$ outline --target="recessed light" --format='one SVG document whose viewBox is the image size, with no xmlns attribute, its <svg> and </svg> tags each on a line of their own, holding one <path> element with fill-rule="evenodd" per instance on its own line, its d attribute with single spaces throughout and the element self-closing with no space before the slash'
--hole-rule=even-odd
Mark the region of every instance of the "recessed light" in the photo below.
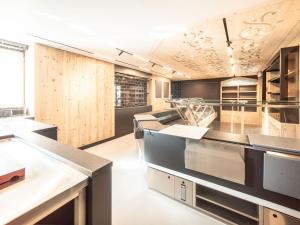
<svg viewBox="0 0 300 225">
<path fill-rule="evenodd" d="M 233 57 L 230 57 L 230 63 L 233 64 L 234 64 L 234 60 Z"/>
<path fill-rule="evenodd" d="M 155 38 L 158 39 L 164 39 L 172 37 L 174 34 L 169 32 L 150 32 L 150 35 Z"/>
<path fill-rule="evenodd" d="M 150 60 L 147 59 L 138 55 L 133 54 L 133 58 L 134 57 L 145 62 L 149 62 Z"/>
<path fill-rule="evenodd" d="M 170 75 L 167 75 L 168 78 L 172 78 L 174 76 Z"/>
<path fill-rule="evenodd" d="M 164 25 L 156 27 L 156 30 L 162 31 L 166 32 L 177 33 L 185 32 L 186 30 L 186 28 L 182 26 L 170 25 Z"/>
<path fill-rule="evenodd" d="M 177 72 L 178 75 L 183 76 L 183 73 L 181 72 Z"/>
<path fill-rule="evenodd" d="M 229 46 L 227 48 L 229 56 L 232 56 L 233 54 L 233 48 Z"/>
<path fill-rule="evenodd" d="M 145 71 L 149 72 L 151 71 L 147 68 L 139 66 L 140 69 Z"/>
<path fill-rule="evenodd" d="M 164 69 L 169 71 L 173 71 L 172 70 L 171 68 L 167 66 L 163 66 Z"/>
<path fill-rule="evenodd" d="M 101 59 L 111 61 L 115 61 L 115 59 L 111 57 L 105 56 L 101 54 L 97 53 L 93 54 L 97 57 L 100 57 Z"/>
<path fill-rule="evenodd" d="M 70 27 L 75 30 L 81 32 L 86 33 L 84 34 L 92 35 L 96 33 L 92 30 L 86 27 L 74 24 L 71 24 Z"/>
</svg>

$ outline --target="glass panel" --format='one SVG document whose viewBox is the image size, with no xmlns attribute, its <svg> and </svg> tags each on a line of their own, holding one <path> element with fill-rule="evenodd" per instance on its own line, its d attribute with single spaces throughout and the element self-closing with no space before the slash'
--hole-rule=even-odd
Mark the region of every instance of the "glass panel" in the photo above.
<svg viewBox="0 0 300 225">
<path fill-rule="evenodd" d="M 300 138 L 300 123 L 299 119 L 300 111 L 300 103 L 298 102 L 283 101 L 277 102 L 265 102 L 252 100 L 225 100 L 221 101 L 215 100 L 193 99 L 174 99 L 170 101 L 180 114 L 182 118 L 183 123 L 191 125 L 202 126 L 208 127 L 213 130 L 238 134 L 259 134 L 295 138 Z"/>
</svg>

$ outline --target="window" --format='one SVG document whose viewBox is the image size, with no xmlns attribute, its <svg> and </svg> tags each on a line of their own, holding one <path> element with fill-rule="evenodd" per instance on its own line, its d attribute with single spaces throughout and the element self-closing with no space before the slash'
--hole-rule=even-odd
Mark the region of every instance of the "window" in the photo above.
<svg viewBox="0 0 300 225">
<path fill-rule="evenodd" d="M 24 107 L 24 52 L 20 51 L 6 49 L 4 48 L 0 48 L 0 108 L 19 108 Z"/>
</svg>

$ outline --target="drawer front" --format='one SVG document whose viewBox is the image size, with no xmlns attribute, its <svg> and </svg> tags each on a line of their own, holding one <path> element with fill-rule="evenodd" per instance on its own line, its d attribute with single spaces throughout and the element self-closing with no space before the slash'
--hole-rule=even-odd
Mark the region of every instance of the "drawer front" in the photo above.
<svg viewBox="0 0 300 225">
<path fill-rule="evenodd" d="M 299 199 L 300 199 L 300 181 L 299 177 L 300 171 L 300 157 L 291 155 L 274 153 L 269 152 L 264 154 L 264 172 L 263 185 L 264 189 L 268 190 L 282 194 Z"/>
<path fill-rule="evenodd" d="M 191 206 L 192 206 L 193 202 L 193 183 L 190 181 L 183 179 L 179 177 L 175 177 L 175 199 L 176 199 L 182 202 Z"/>
<path fill-rule="evenodd" d="M 203 139 L 199 141 L 189 140 L 186 142 L 185 157 L 185 168 L 227 180 L 241 184 L 245 185 L 245 173 L 244 150 L 245 146 L 243 145 L 234 144 L 223 142 Z"/>
<path fill-rule="evenodd" d="M 278 212 L 267 208 L 264 208 L 264 225 L 298 225 L 300 224 L 300 220 L 296 218 Z"/>
<path fill-rule="evenodd" d="M 149 188 L 151 188 L 160 192 L 166 195 L 174 198 L 174 180 L 175 180 L 174 176 L 152 168 L 148 168 L 147 173 L 147 180 Z"/>
</svg>

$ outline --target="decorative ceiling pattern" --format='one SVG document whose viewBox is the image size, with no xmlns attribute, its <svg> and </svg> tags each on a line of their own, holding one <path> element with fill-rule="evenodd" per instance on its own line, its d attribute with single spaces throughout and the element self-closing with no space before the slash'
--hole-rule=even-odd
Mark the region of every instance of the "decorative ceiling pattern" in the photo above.
<svg viewBox="0 0 300 225">
<path fill-rule="evenodd" d="M 246 11 L 237 12 L 224 16 L 227 20 L 229 37 L 232 42 L 235 71 L 231 71 L 231 65 L 227 51 L 226 37 L 223 25 L 222 18 L 211 19 L 199 24 L 195 24 L 184 33 L 161 41 L 157 48 L 152 53 L 153 57 L 166 62 L 171 66 L 182 72 L 190 75 L 194 78 L 208 78 L 232 76 L 234 73 L 238 76 L 257 75 L 265 64 L 280 47 L 285 47 L 280 45 L 300 20 L 300 0 L 275 0 L 268 3 Z"/>
</svg>

